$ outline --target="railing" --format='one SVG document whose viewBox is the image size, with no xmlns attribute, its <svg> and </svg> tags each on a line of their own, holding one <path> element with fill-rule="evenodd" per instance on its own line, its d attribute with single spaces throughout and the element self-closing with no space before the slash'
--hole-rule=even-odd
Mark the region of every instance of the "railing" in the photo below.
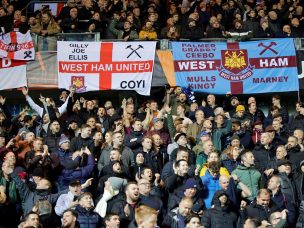
<svg viewBox="0 0 304 228">
<path fill-rule="evenodd" d="M 53 10 L 57 9 L 57 7 L 53 7 L 51 6 L 58 3 L 62 3 L 65 4 L 66 2 L 66 0 L 61 0 L 55 1 L 57 0 L 48 1 L 44 1 L 34 0 L 36 1 L 31 1 L 21 10 L 26 13 L 25 14 L 28 18 L 29 13 L 33 13 L 36 9 L 37 11 L 37 7 L 35 7 L 35 5 L 39 7 L 41 6 L 45 7 L 49 7 L 53 14 L 57 12 L 53 12 Z"/>
<path fill-rule="evenodd" d="M 90 42 L 95 41 L 95 42 L 102 41 L 115 42 L 119 41 L 123 41 L 124 40 L 112 39 L 106 39 L 100 40 L 100 33 L 59 33 L 55 36 L 45 37 L 40 36 L 36 34 L 32 34 L 32 37 L 35 44 L 35 47 L 36 51 L 57 51 L 57 41 L 86 41 Z M 161 40 L 157 40 L 157 49 L 163 50 L 170 49 L 171 49 L 171 41 L 167 39 L 159 39 Z M 199 41 L 206 42 L 225 42 L 223 41 L 229 42 L 233 42 L 236 40 L 230 39 L 218 38 L 214 39 L 214 38 L 210 39 L 204 38 Z M 304 38 L 294 38 L 294 42 L 295 44 L 296 50 L 304 50 Z M 252 40 L 261 40 L 263 39 L 252 38 L 254 39 L 249 39 Z M 187 41 L 189 40 L 183 39 L 179 40 L 182 41 Z"/>
</svg>

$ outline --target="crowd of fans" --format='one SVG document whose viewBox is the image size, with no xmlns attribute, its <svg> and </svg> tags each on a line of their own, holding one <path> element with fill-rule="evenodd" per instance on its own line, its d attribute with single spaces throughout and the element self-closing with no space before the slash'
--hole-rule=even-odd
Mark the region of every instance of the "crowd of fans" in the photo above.
<svg viewBox="0 0 304 228">
<path fill-rule="evenodd" d="M 168 1 L 152 0 L 147 1 L 137 0 L 68 0 L 58 15 L 53 15 L 50 9 L 46 6 L 40 10 L 32 13 L 24 9 L 24 2 L 20 0 L 13 0 L 10 4 L 9 0 L 2 0 L 0 11 L 0 27 L 4 27 L 6 32 L 12 30 L 29 31 L 44 37 L 53 36 L 59 33 L 72 33 L 95 32 L 100 33 L 101 39 L 113 39 L 132 40 L 137 39 L 144 40 L 167 39 L 172 40 L 185 39 L 196 40 L 204 38 L 223 38 L 239 36 L 243 38 L 302 37 L 304 32 L 303 21 L 303 2 L 299 0 L 271 0 L 267 1 L 257 0 L 229 1 L 215 0 L 210 1 L 198 0 L 172 0 Z"/>
<path fill-rule="evenodd" d="M 33 112 L 26 108 L 16 116 L 10 115 L 7 98 L 0 96 L 0 159 L 1 163 L 0 180 L 0 227 L 40 227 L 93 228 L 97 227 L 194 228 L 203 227 L 207 228 L 236 227 L 252 228 L 259 227 L 303 227 L 304 223 L 304 147 L 303 143 L 304 117 L 304 104 L 297 102 L 294 113 L 290 114 L 278 95 L 272 96 L 272 105 L 266 115 L 259 109 L 254 96 L 243 102 L 228 92 L 222 104 L 218 103 L 215 96 L 211 94 L 204 100 L 197 102 L 192 98 L 190 103 L 188 91 L 179 87 L 166 89 L 166 93 L 160 106 L 155 100 L 148 100 L 141 105 L 137 104 L 135 97 L 130 96 L 123 99 L 121 103 L 115 107 L 111 100 L 86 99 L 78 94 L 74 95 L 74 87 L 69 91 L 63 90 L 58 97 L 44 97 L 40 95 L 39 101 L 34 101 L 29 94 L 28 88 L 24 87 L 22 91 L 26 101 Z"/>
</svg>

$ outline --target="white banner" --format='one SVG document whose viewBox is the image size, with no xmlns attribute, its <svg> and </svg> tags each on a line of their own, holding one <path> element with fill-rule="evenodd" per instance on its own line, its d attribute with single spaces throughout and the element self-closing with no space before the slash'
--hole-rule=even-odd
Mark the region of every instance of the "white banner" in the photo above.
<svg viewBox="0 0 304 228">
<path fill-rule="evenodd" d="M 76 92 L 82 92 L 98 90 L 134 90 L 143 95 L 150 95 L 154 62 L 156 42 L 70 42 L 58 41 L 57 46 L 58 76 L 59 88 L 69 89 L 72 85 L 76 87 Z"/>
<path fill-rule="evenodd" d="M 25 34 L 18 32 L 13 32 L 7 33 L 2 36 L 0 36 L 0 58 L 6 58 L 18 60 L 34 60 L 35 56 L 35 51 L 33 42 L 29 31 Z"/>
<path fill-rule="evenodd" d="M 24 61 L 13 60 L 5 58 L 1 59 L 0 60 L 0 90 L 16 88 L 27 86 L 26 71 L 26 62 Z"/>
</svg>

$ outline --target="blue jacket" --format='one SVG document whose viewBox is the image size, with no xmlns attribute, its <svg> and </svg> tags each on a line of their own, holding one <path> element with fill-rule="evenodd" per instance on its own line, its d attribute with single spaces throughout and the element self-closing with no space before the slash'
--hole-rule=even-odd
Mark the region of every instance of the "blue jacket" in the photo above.
<svg viewBox="0 0 304 228">
<path fill-rule="evenodd" d="M 79 205 L 78 205 L 75 210 L 78 214 L 77 222 L 78 221 L 80 225 L 80 228 L 97 228 L 101 227 L 102 221 L 101 217 L 97 213 L 93 211 L 94 208 L 89 209 L 91 210 L 87 210 Z"/>
<path fill-rule="evenodd" d="M 204 192 L 203 196 L 206 206 L 206 207 L 208 210 L 211 206 L 211 202 L 216 191 L 220 190 L 221 188 L 219 184 L 219 174 L 218 176 L 214 178 L 209 172 L 208 169 L 203 177 L 202 175 L 201 178 L 204 188 Z"/>
<path fill-rule="evenodd" d="M 95 162 L 94 161 L 94 157 L 92 154 L 88 156 L 88 157 L 86 166 L 81 167 L 74 169 L 66 169 L 62 170 L 63 189 L 66 188 L 68 188 L 69 182 L 72 180 L 78 179 L 82 183 L 84 183 L 90 176 L 91 178 L 92 170 L 93 172 Z"/>
</svg>

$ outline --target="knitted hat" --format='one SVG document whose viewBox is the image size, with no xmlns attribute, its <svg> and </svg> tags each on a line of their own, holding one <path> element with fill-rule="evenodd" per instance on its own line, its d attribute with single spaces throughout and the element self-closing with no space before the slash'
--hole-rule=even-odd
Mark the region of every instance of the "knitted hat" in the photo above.
<svg viewBox="0 0 304 228">
<path fill-rule="evenodd" d="M 183 137 L 187 138 L 187 135 L 184 133 L 177 133 L 174 138 L 174 141 L 177 142 L 181 136 L 185 136 Z"/>
<path fill-rule="evenodd" d="M 63 134 L 62 134 L 59 141 L 59 145 L 60 147 L 63 143 L 68 142 L 69 142 L 71 141 L 67 138 L 69 137 L 67 137 Z"/>
<path fill-rule="evenodd" d="M 43 178 L 44 177 L 43 170 L 40 168 L 35 168 L 33 171 L 32 176 L 35 176 Z"/>
<path fill-rule="evenodd" d="M 236 108 L 236 112 L 241 111 L 245 111 L 245 107 L 242 105 L 238 105 Z"/>
<path fill-rule="evenodd" d="M 24 124 L 25 123 L 31 120 L 32 120 L 32 116 L 30 115 L 25 115 L 23 119 Z"/>
<path fill-rule="evenodd" d="M 123 187 L 127 185 L 127 181 L 128 180 L 117 177 L 111 177 L 109 178 L 108 179 L 108 180 L 110 183 L 114 191 L 115 190 L 119 190 Z"/>
<path fill-rule="evenodd" d="M 288 160 L 285 159 L 277 161 L 277 165 L 278 167 L 282 165 L 292 165 L 292 163 Z"/>
<path fill-rule="evenodd" d="M 197 188 L 197 183 L 194 178 L 190 178 L 189 180 L 188 178 L 184 185 L 184 188 L 185 190 L 191 188 Z"/>
<path fill-rule="evenodd" d="M 231 143 L 233 140 L 239 140 L 240 142 L 240 139 L 238 135 L 233 135 L 230 139 Z"/>
</svg>

